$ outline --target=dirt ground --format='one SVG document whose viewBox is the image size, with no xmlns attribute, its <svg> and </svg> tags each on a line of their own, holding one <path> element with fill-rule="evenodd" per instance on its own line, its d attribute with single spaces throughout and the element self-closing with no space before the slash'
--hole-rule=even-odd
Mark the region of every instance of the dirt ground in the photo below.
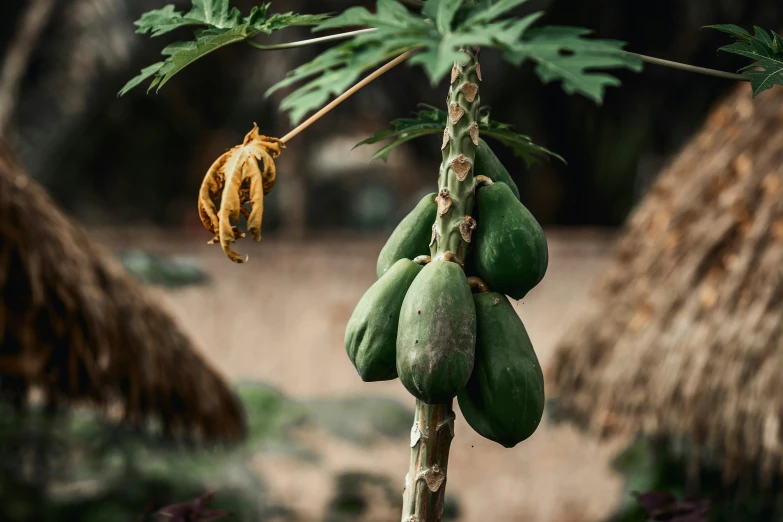
<svg viewBox="0 0 783 522">
<path fill-rule="evenodd" d="M 250 255 L 250 263 L 239 266 L 228 261 L 217 246 L 206 246 L 206 236 L 179 238 L 159 234 L 116 232 L 98 234 L 111 248 L 149 248 L 161 253 L 197 257 L 213 279 L 209 285 L 172 291 L 155 290 L 213 363 L 227 378 L 238 381 L 247 379 L 269 381 L 294 398 L 364 394 L 385 396 L 413 402 L 399 381 L 367 384 L 361 381 L 343 350 L 344 326 L 361 295 L 374 282 L 375 260 L 385 238 L 322 238 L 298 242 L 269 238 L 258 244 L 241 240 L 236 249 Z M 617 502 L 622 483 L 607 467 L 612 448 L 601 446 L 569 425 L 543 424 L 533 437 L 513 449 L 506 449 L 475 434 L 457 412 L 456 437 L 452 444 L 447 491 L 457 495 L 464 521 L 586 522 L 602 520 Z M 589 287 L 611 255 L 613 237 L 599 232 L 581 231 L 548 231 L 551 263 L 545 281 L 517 305 L 545 371 L 557 339 L 588 304 Z M 385 474 L 399 481 L 401 492 L 409 456 L 408 449 L 395 441 L 363 449 L 334 439 L 323 438 L 321 452 L 328 457 L 320 465 L 335 470 L 362 470 Z M 308 505 L 313 517 L 328 496 L 330 484 L 318 471 L 280 459 L 266 458 L 257 462 L 265 475 L 274 477 L 272 487 L 292 505 Z M 304 489 L 308 498 L 300 498 Z"/>
</svg>

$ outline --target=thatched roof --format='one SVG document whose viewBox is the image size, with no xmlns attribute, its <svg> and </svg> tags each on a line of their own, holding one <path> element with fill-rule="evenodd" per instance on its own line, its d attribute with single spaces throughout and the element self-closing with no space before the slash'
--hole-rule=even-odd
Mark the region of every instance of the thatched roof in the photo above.
<svg viewBox="0 0 783 522">
<path fill-rule="evenodd" d="M 549 373 L 557 403 L 568 416 L 606 435 L 633 434 L 639 431 L 649 435 L 682 438 L 719 456 L 728 472 L 743 464 L 766 472 L 783 470 L 783 179 L 783 89 L 775 88 L 752 101 L 750 87 L 744 84 L 714 108 L 704 126 L 667 167 L 630 218 L 613 259 L 599 284 L 591 311 L 562 338 Z"/>
<path fill-rule="evenodd" d="M 24 174 L 0 143 L 0 391 L 20 406 L 32 390 L 40 390 L 51 403 L 87 403 L 119 410 L 127 421 L 136 422 L 151 418 L 159 420 L 170 434 L 198 433 L 205 440 L 238 439 L 245 431 L 241 408 L 231 389 L 194 349 L 192 343 L 171 317 L 94 242 L 86 231 L 66 218 L 38 185 Z"/>
</svg>

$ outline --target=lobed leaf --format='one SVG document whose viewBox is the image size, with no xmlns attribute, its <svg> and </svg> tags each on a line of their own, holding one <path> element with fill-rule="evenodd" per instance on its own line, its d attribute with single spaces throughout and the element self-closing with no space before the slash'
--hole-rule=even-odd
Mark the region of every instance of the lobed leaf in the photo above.
<svg viewBox="0 0 783 522">
<path fill-rule="evenodd" d="M 233 29 L 242 23 L 242 15 L 236 7 L 229 9 L 228 0 L 192 0 L 192 8 L 185 18 L 199 21 L 205 25 L 221 29 Z"/>
<path fill-rule="evenodd" d="M 363 7 L 354 7 L 318 26 L 315 31 L 359 26 L 375 28 L 374 32 L 360 34 L 349 41 L 326 51 L 311 62 L 296 69 L 269 91 L 266 95 L 300 82 L 305 82 L 282 101 L 282 109 L 290 112 L 292 123 L 296 124 L 309 112 L 319 108 L 331 97 L 340 93 L 358 80 L 363 73 L 406 51 L 416 51 L 408 64 L 422 67 L 434 86 L 448 75 L 454 62 L 462 59 L 460 49 L 470 45 L 499 49 L 511 64 L 519 65 L 528 60 L 535 61 L 537 74 L 544 82 L 561 81 L 566 92 L 580 94 L 600 103 L 607 86 L 619 85 L 619 79 L 597 69 L 628 68 L 637 72 L 642 66 L 641 60 L 622 51 L 623 42 L 584 38 L 590 33 L 586 29 L 567 27 L 553 27 L 531 28 L 544 13 L 536 12 L 520 18 L 503 18 L 513 9 L 524 4 L 528 0 L 480 0 L 475 5 L 453 0 L 427 0 L 421 12 L 410 11 L 397 0 L 377 0 L 375 13 Z"/>
<path fill-rule="evenodd" d="M 123 96 L 128 92 L 148 79 L 156 75 L 164 65 L 165 62 L 159 62 L 143 69 L 140 74 L 129 81 L 122 89 L 119 93 L 119 96 Z"/>
<path fill-rule="evenodd" d="M 752 86 L 753 97 L 777 85 L 783 85 L 783 38 L 777 33 L 773 31 L 769 32 L 755 25 L 753 34 L 738 26 L 729 24 L 705 26 L 708 28 L 715 29 L 735 37 L 737 41 L 718 50 L 742 56 L 753 61 L 738 71 L 748 78 Z"/>
<path fill-rule="evenodd" d="M 475 12 L 468 18 L 467 23 L 471 24 L 475 24 L 479 23 L 484 24 L 494 21 L 499 17 L 506 14 L 512 9 L 525 3 L 529 0 L 499 0 L 488 6 L 481 6 L 473 11 Z"/>
<path fill-rule="evenodd" d="M 408 63 L 422 67 L 434 86 L 448 75 L 454 62 L 462 59 L 461 48 L 475 46 L 499 49 L 510 63 L 519 65 L 528 60 L 536 62 L 536 72 L 543 82 L 560 81 L 568 94 L 578 93 L 600 103 L 606 86 L 620 85 L 618 79 L 600 70 L 627 68 L 637 71 L 641 69 L 641 60 L 622 52 L 623 42 L 588 39 L 589 30 L 570 27 L 531 27 L 544 13 L 536 12 L 521 18 L 502 18 L 528 0 L 478 0 L 474 3 L 451 0 L 427 0 L 421 12 L 411 11 L 397 0 L 377 0 L 375 12 L 362 7 L 354 7 L 333 18 L 327 15 L 268 14 L 269 3 L 255 7 L 246 19 L 225 0 L 192 0 L 192 8 L 186 15 L 171 6 L 145 13 L 136 24 L 139 32 L 155 37 L 185 26 L 196 26 L 195 40 L 177 43 L 164 49 L 165 61 L 144 69 L 119 92 L 121 96 L 151 77 L 150 89 L 159 89 L 180 71 L 195 61 L 219 48 L 288 27 L 299 25 L 316 25 L 314 31 L 360 26 L 374 28 L 326 51 L 308 63 L 296 68 L 267 92 L 267 96 L 281 89 L 304 82 L 281 101 L 281 109 L 289 112 L 293 124 L 298 123 L 302 118 L 354 84 L 362 74 L 407 51 L 416 51 Z M 723 26 L 725 30 L 742 35 L 742 28 Z M 777 45 L 774 37 L 770 37 L 771 45 Z"/>
<path fill-rule="evenodd" d="M 294 26 L 309 26 L 321 24 L 327 19 L 329 15 L 303 15 L 291 13 L 268 14 L 269 3 L 254 7 L 247 18 L 243 18 L 238 9 L 229 7 L 228 0 L 193 0 L 191 9 L 186 15 L 178 11 L 171 5 L 143 14 L 137 22 L 137 33 L 146 34 L 156 37 L 184 27 L 196 27 L 193 40 L 176 42 L 163 49 L 161 54 L 166 57 L 164 61 L 145 68 L 119 91 L 121 97 L 148 79 L 152 79 L 149 89 L 160 88 L 179 72 L 194 62 L 217 49 L 233 44 L 245 41 L 259 34 L 270 34 L 275 31 Z"/>
<path fill-rule="evenodd" d="M 390 152 L 400 145 L 417 138 L 429 135 L 442 135 L 447 123 L 447 113 L 437 108 L 422 104 L 422 110 L 414 114 L 413 118 L 399 119 L 392 121 L 393 129 L 381 130 L 359 143 L 355 147 L 373 144 L 391 139 L 392 141 L 374 153 L 372 159 L 386 161 Z M 480 134 L 484 137 L 491 138 L 512 149 L 515 155 L 523 159 L 528 167 L 548 157 L 552 157 L 566 163 L 562 157 L 538 145 L 534 144 L 528 136 L 516 133 L 510 125 L 491 120 L 489 111 L 483 107 L 480 112 L 479 124 Z"/>
<path fill-rule="evenodd" d="M 438 30 L 441 35 L 446 35 L 452 32 L 452 24 L 457 12 L 462 7 L 461 2 L 449 0 L 431 0 L 426 3 L 422 13 L 434 21 Z"/>
<path fill-rule="evenodd" d="M 179 28 L 190 25 L 202 25 L 201 21 L 186 19 L 181 12 L 175 10 L 175 5 L 168 5 L 163 8 L 144 13 L 135 24 L 138 28 L 136 34 L 145 34 L 149 33 L 153 37 L 161 36 Z"/>
<path fill-rule="evenodd" d="M 606 86 L 620 86 L 620 81 L 614 76 L 592 70 L 597 69 L 627 68 L 639 72 L 642 68 L 642 60 L 621 51 L 625 43 L 619 41 L 584 38 L 592 32 L 582 28 L 559 26 L 546 26 L 530 29 L 518 43 L 509 46 L 506 56 L 511 62 L 519 64 L 527 60 L 532 60 L 537 64 L 536 73 L 543 82 L 561 81 L 565 92 L 569 94 L 577 93 L 587 97 L 596 103 L 601 104 Z"/>
</svg>

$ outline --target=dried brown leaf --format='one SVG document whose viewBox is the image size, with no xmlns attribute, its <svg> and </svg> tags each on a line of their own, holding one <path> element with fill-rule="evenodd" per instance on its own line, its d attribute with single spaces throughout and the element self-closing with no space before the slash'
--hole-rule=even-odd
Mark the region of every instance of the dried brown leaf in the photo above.
<svg viewBox="0 0 783 522">
<path fill-rule="evenodd" d="M 246 136 L 242 144 L 231 149 L 216 160 L 207 173 L 200 189 L 198 205 L 200 217 L 206 229 L 216 236 L 210 243 L 219 242 L 227 256 L 234 262 L 243 263 L 247 261 L 247 255 L 243 258 L 231 248 L 230 244 L 245 236 L 231 223 L 238 221 L 241 215 L 246 216 L 248 231 L 255 241 L 261 241 L 261 229 L 264 205 L 264 197 L 273 189 L 276 178 L 276 169 L 274 161 L 285 146 L 282 141 L 276 138 L 260 135 L 258 127 L 255 123 L 253 128 Z M 251 210 L 246 209 L 243 205 L 250 203 Z"/>
</svg>

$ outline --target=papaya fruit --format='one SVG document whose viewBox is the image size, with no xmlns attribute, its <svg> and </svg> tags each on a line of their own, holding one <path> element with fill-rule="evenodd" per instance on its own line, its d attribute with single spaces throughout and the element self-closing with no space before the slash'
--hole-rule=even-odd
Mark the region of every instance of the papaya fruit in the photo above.
<svg viewBox="0 0 783 522">
<path fill-rule="evenodd" d="M 543 416 L 545 398 L 543 372 L 523 323 L 506 297 L 500 293 L 488 292 L 474 295 L 477 323 L 477 336 L 474 369 L 466 386 L 458 395 L 458 403 L 463 416 L 471 427 L 482 436 L 509 448 L 528 438 L 535 432 Z"/>
<path fill-rule="evenodd" d="M 424 403 L 433 404 L 448 402 L 465 386 L 472 372 L 475 353 L 476 327 L 475 307 L 471 291 L 462 268 L 453 262 L 438 260 L 425 265 L 411 285 L 402 303 L 397 335 L 396 356 L 396 368 L 401 381 L 409 392 Z"/>
<path fill-rule="evenodd" d="M 400 259 L 413 259 L 422 255 L 429 255 L 432 232 L 432 227 L 436 220 L 437 208 L 435 201 L 436 193 L 431 193 L 424 197 L 416 206 L 398 225 L 391 235 L 382 249 L 377 260 L 376 271 L 377 278 L 381 277 L 390 267 Z"/>
<path fill-rule="evenodd" d="M 494 182 L 507 184 L 517 199 L 520 200 L 520 193 L 517 186 L 506 169 L 485 141 L 480 138 L 479 144 L 476 150 L 474 165 L 474 175 L 478 176 L 481 175 L 489 177 Z"/>
<path fill-rule="evenodd" d="M 396 361 L 396 343 L 398 323 L 402 304 L 409 287 L 423 267 L 407 259 L 400 259 L 379 279 L 367 290 L 355 308 L 346 326 L 344 342 L 347 354 L 364 382 L 391 380 L 397 378 Z"/>
<path fill-rule="evenodd" d="M 495 183 L 490 186 L 481 187 L 477 190 L 476 201 L 480 211 L 480 216 L 475 233 L 475 248 L 473 253 L 476 272 L 489 286 L 492 290 L 505 294 L 515 299 L 521 299 L 544 278 L 548 265 L 548 248 L 546 238 L 542 228 L 533 216 L 515 196 L 510 188 L 504 183 Z"/>
</svg>

